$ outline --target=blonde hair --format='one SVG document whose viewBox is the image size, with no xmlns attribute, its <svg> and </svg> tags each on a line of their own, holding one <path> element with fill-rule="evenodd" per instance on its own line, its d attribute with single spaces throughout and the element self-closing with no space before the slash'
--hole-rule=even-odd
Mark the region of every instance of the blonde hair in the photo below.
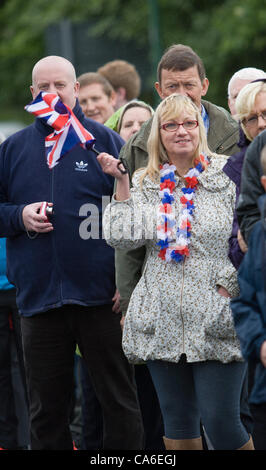
<svg viewBox="0 0 266 470">
<path fill-rule="evenodd" d="M 147 144 L 149 158 L 147 166 L 140 178 L 141 182 L 147 175 L 154 180 L 158 179 L 159 175 L 159 165 L 169 161 L 169 158 L 161 140 L 160 133 L 160 126 L 162 121 L 176 119 L 184 111 L 194 115 L 199 125 L 199 144 L 194 156 L 194 161 L 202 153 L 209 156 L 213 154 L 208 147 L 206 132 L 199 108 L 193 103 L 189 97 L 176 93 L 169 96 L 162 101 L 157 108 L 154 115 L 151 129 Z"/>
<path fill-rule="evenodd" d="M 263 81 L 257 81 L 259 82 L 250 83 L 244 86 L 240 91 L 237 97 L 235 104 L 236 109 L 237 113 L 237 118 L 240 122 L 243 130 L 248 139 L 251 141 L 253 140 L 249 134 L 248 130 L 245 126 L 245 120 L 253 111 L 255 104 L 256 97 L 260 93 L 266 93 L 266 83 Z"/>
</svg>

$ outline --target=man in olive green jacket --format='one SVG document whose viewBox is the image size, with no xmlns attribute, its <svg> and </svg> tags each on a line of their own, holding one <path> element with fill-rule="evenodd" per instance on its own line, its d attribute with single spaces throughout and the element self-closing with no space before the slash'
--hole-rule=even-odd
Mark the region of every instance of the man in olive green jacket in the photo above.
<svg viewBox="0 0 266 470">
<path fill-rule="evenodd" d="M 209 149 L 219 154 L 231 155 L 239 151 L 237 144 L 239 139 L 239 126 L 226 110 L 202 99 L 207 93 L 209 84 L 202 61 L 190 47 L 178 44 L 168 48 L 159 62 L 157 72 L 158 78 L 155 87 L 161 99 L 174 93 L 180 93 L 188 95 L 201 110 L 207 133 Z M 145 246 L 141 248 L 129 251 L 116 250 L 115 256 L 116 260 L 116 283 L 120 296 L 120 308 L 125 315 L 132 292 L 140 278 L 145 261 Z M 153 118 L 143 124 L 139 132 L 135 134 L 121 149 L 120 156 L 126 160 L 131 175 L 138 169 L 146 166 L 148 160 L 147 143 Z"/>
</svg>

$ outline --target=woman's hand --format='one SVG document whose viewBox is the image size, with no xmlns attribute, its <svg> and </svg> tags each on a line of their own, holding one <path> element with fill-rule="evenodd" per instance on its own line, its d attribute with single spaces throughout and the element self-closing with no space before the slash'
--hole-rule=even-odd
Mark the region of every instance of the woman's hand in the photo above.
<svg viewBox="0 0 266 470">
<path fill-rule="evenodd" d="M 117 313 L 121 313 L 120 306 L 120 294 L 117 288 L 116 291 L 112 299 L 112 300 L 114 303 L 112 309 L 113 312 Z"/>
<path fill-rule="evenodd" d="M 105 173 L 110 175 L 116 178 L 117 182 L 115 198 L 118 201 L 124 201 L 130 198 L 130 189 L 129 178 L 128 173 L 122 174 L 118 167 L 119 160 L 108 154 L 103 152 L 97 156 L 97 159 L 102 168 Z M 121 163 L 120 166 L 121 170 L 126 170 Z"/>
<path fill-rule="evenodd" d="M 243 253 L 246 253 L 248 249 L 248 248 L 240 231 L 241 230 L 238 230 L 237 237 L 238 243 L 240 248 Z"/>
<path fill-rule="evenodd" d="M 118 166 L 119 160 L 115 158 L 111 155 L 107 153 L 103 152 L 97 156 L 97 159 L 104 173 L 109 174 L 118 180 L 123 179 L 125 176 L 128 177 L 127 175 L 123 175 L 119 169 L 118 170 Z M 122 169 L 124 169 L 123 165 L 121 165 Z"/>
<path fill-rule="evenodd" d="M 120 325 L 122 330 L 123 331 L 125 319 L 125 317 L 123 314 L 120 321 Z"/>
<path fill-rule="evenodd" d="M 218 288 L 218 292 L 220 295 L 228 298 L 231 297 L 228 291 L 223 287 L 221 286 Z"/>
</svg>

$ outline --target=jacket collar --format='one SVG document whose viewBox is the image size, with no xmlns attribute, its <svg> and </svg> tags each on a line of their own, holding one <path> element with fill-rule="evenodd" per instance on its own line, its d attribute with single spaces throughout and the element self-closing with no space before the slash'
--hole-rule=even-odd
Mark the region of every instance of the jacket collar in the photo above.
<svg viewBox="0 0 266 470">
<path fill-rule="evenodd" d="M 200 184 L 205 187 L 210 191 L 214 191 L 221 190 L 226 187 L 227 187 L 230 181 L 229 177 L 224 173 L 223 168 L 225 164 L 227 157 L 220 155 L 209 157 L 210 163 L 205 171 L 202 172 L 198 177 Z M 143 184 L 146 189 L 151 189 L 159 191 L 160 187 L 159 181 L 153 181 L 149 176 L 145 176 Z M 133 179 L 138 179 L 142 170 L 135 172 Z M 176 174 L 176 180 L 178 185 L 180 179 Z"/>
<path fill-rule="evenodd" d="M 241 150 L 241 148 L 245 148 L 250 144 L 250 140 L 248 139 L 247 138 L 239 122 L 239 139 L 238 146 Z"/>
<path fill-rule="evenodd" d="M 227 157 L 222 155 L 214 155 L 209 158 L 210 163 L 206 170 L 201 173 L 198 177 L 199 182 L 209 191 L 214 191 L 221 190 L 227 187 L 230 181 L 230 179 L 223 170 L 225 164 L 227 160 Z"/>
<path fill-rule="evenodd" d="M 220 145 L 224 143 L 224 141 L 238 132 L 238 124 L 224 108 L 215 105 L 202 99 L 202 103 L 208 114 L 209 118 L 209 122 L 208 145 L 210 150 L 216 152 Z"/>
</svg>

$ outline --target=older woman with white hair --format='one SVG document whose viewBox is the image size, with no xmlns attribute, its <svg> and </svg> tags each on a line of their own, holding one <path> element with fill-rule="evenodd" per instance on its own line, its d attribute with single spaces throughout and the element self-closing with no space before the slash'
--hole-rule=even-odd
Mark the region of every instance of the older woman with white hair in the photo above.
<svg viewBox="0 0 266 470">
<path fill-rule="evenodd" d="M 266 78 L 264 79 L 259 79 L 243 87 L 236 100 L 237 117 L 240 123 L 240 135 L 241 149 L 238 153 L 231 156 L 228 160 L 224 168 L 225 173 L 236 183 L 236 202 L 237 204 L 240 190 L 242 169 L 246 151 L 249 145 L 254 139 L 259 134 L 266 129 Z M 237 215 L 235 212 L 233 223 L 232 233 L 229 241 L 230 247 L 229 252 L 229 256 L 234 266 L 238 269 L 245 253 L 247 248 L 239 229 Z"/>
<path fill-rule="evenodd" d="M 234 326 L 230 306 L 230 298 L 236 295 L 238 291 L 236 272 L 227 256 L 228 246 L 227 240 L 230 234 L 235 204 L 235 185 L 222 170 L 227 157 L 214 154 L 208 149 L 205 129 L 199 110 L 188 97 L 174 93 L 161 102 L 155 113 L 148 142 L 149 156 L 148 166 L 133 175 L 133 189 L 129 189 L 128 175 L 121 173 L 117 167 L 117 160 L 105 153 L 97 156 L 103 170 L 117 178 L 116 193 L 104 216 L 104 226 L 107 243 L 114 247 L 129 249 L 145 245 L 147 254 L 143 273 L 130 299 L 123 332 L 123 347 L 128 360 L 134 363 L 145 361 L 149 367 L 159 399 L 165 426 L 165 448 L 178 450 L 203 449 L 200 434 L 201 421 L 215 449 L 253 449 L 253 444 L 240 419 L 240 395 L 245 368 Z"/>
<path fill-rule="evenodd" d="M 266 77 L 263 79 L 259 79 L 245 86 L 240 92 L 236 101 L 237 116 L 241 123 L 242 128 L 248 139 L 251 141 L 261 132 L 266 129 Z"/>
<path fill-rule="evenodd" d="M 239 69 L 237 72 L 235 72 L 228 83 L 228 106 L 230 110 L 232 117 L 237 120 L 237 113 L 235 105 L 237 97 L 242 88 L 249 83 L 257 79 L 266 78 L 266 74 L 264 70 L 252 67 L 247 67 Z"/>
</svg>

